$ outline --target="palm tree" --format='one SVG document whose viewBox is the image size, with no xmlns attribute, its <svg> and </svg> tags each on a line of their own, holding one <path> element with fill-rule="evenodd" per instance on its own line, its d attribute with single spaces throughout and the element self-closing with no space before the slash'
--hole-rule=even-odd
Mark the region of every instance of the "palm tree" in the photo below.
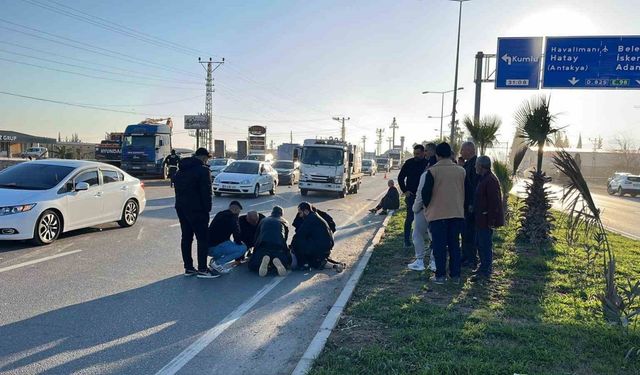
<svg viewBox="0 0 640 375">
<path fill-rule="evenodd" d="M 540 96 L 529 101 L 524 102 L 515 115 L 518 137 L 522 138 L 528 146 L 537 147 L 537 167 L 536 171 L 540 173 L 542 170 L 542 165 L 544 149 L 545 144 L 553 144 L 552 136 L 561 129 L 553 127 L 558 115 L 551 114 L 549 109 L 550 99 L 544 96 Z"/>
<path fill-rule="evenodd" d="M 464 118 L 463 122 L 469 134 L 476 144 L 480 149 L 480 154 L 483 156 L 487 147 L 492 147 L 497 138 L 497 133 L 502 123 L 501 119 L 494 115 L 493 115 L 484 117 L 476 123 L 468 116 Z"/>
</svg>

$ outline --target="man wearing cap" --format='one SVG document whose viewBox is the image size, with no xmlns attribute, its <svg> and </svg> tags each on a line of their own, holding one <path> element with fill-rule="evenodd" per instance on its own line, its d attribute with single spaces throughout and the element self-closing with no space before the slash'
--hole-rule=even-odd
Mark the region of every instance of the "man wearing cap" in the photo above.
<svg viewBox="0 0 640 375">
<path fill-rule="evenodd" d="M 250 270 L 258 272 L 261 277 L 265 277 L 272 265 L 275 268 L 279 276 L 285 276 L 287 272 L 286 269 L 291 265 L 292 259 L 287 243 L 289 233 L 288 222 L 282 218 L 283 214 L 283 209 L 279 206 L 274 206 L 271 215 L 260 222 L 256 238 L 254 253 L 250 260 L 248 265 Z"/>
<path fill-rule="evenodd" d="M 231 201 L 228 209 L 217 213 L 211 222 L 209 229 L 209 254 L 212 258 L 210 264 L 211 268 L 210 272 L 215 275 L 228 273 L 231 269 L 225 265 L 234 260 L 243 256 L 247 250 L 247 246 L 243 244 L 239 225 L 238 216 L 243 208 L 238 201 Z M 233 236 L 233 242 L 229 239 Z"/>
<path fill-rule="evenodd" d="M 207 241 L 207 227 L 212 204 L 211 174 L 206 164 L 211 154 L 205 149 L 200 147 L 192 157 L 183 159 L 179 162 L 180 167 L 174 178 L 175 192 L 175 207 L 180 224 L 182 234 L 181 241 L 181 250 L 186 276 L 197 275 L 202 278 L 210 278 L 215 277 L 208 272 L 207 263 L 208 246 Z M 198 270 L 194 268 L 192 256 L 192 246 L 194 234 L 197 240 L 197 248 Z"/>
<path fill-rule="evenodd" d="M 464 224 L 465 170 L 451 160 L 452 151 L 450 145 L 446 143 L 441 143 L 436 148 L 437 163 L 428 169 L 422 190 L 422 198 L 425 209 L 424 214 L 427 221 L 432 238 L 433 253 L 436 263 L 435 284 L 443 284 L 446 280 L 447 254 L 449 258 L 449 274 L 452 281 L 459 282 L 461 269 L 460 258 L 460 237 Z"/>
</svg>

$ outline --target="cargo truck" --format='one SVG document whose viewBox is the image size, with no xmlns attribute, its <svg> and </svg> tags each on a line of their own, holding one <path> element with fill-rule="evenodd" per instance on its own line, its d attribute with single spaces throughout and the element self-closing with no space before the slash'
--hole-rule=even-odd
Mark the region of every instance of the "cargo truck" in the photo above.
<svg viewBox="0 0 640 375">
<path fill-rule="evenodd" d="M 157 177 L 165 179 L 168 177 L 168 168 L 164 163 L 165 158 L 170 154 L 172 147 L 172 124 L 171 117 L 167 119 L 147 119 L 141 123 L 127 126 L 123 137 L 121 168 L 131 175 L 138 176 L 142 176 Z"/>
<path fill-rule="evenodd" d="M 300 162 L 300 180 L 299 184 L 301 195 L 306 196 L 309 191 L 324 191 L 337 193 L 338 197 L 343 198 L 348 194 L 357 194 L 363 177 L 361 153 L 357 145 L 350 144 L 337 139 L 330 138 L 328 139 L 309 139 L 304 141 Z"/>
</svg>

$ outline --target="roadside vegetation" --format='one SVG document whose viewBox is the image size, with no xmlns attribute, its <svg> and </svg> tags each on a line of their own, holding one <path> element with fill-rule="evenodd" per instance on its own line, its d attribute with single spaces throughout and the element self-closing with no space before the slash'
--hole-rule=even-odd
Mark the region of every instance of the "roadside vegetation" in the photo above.
<svg viewBox="0 0 640 375">
<path fill-rule="evenodd" d="M 517 220 L 513 220 L 496 234 L 495 273 L 490 282 L 437 286 L 428 281 L 427 274 L 408 270 L 406 265 L 412 256 L 411 249 L 405 250 L 402 245 L 402 227 L 404 213 L 392 217 L 384 239 L 376 249 L 349 305 L 311 373 L 315 375 L 342 374 L 625 374 L 640 374 L 640 360 L 636 351 L 640 346 L 640 328 L 635 320 L 624 327 L 607 321 L 599 297 L 606 286 L 599 271 L 594 274 L 585 271 L 594 258 L 582 248 L 568 243 L 565 225 L 557 225 L 553 235 L 558 241 L 544 252 L 516 246 Z M 640 273 L 640 242 L 608 232 L 611 247 L 616 249 L 617 277 L 621 283 L 629 277 L 636 278 Z M 567 219 L 554 212 L 557 224 L 565 223 Z"/>
</svg>

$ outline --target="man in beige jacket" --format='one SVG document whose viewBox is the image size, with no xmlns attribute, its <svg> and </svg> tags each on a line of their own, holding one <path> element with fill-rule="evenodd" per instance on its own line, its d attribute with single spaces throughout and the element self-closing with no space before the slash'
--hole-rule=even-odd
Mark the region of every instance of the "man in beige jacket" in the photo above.
<svg viewBox="0 0 640 375">
<path fill-rule="evenodd" d="M 464 191 L 465 170 L 451 160 L 452 151 L 450 145 L 446 143 L 440 143 L 436 149 L 437 163 L 428 169 L 422 191 L 422 198 L 425 209 L 424 214 L 428 222 L 432 238 L 432 247 L 436 263 L 435 284 L 443 284 L 446 280 L 447 254 L 449 258 L 449 273 L 451 280 L 457 283 L 460 281 L 461 258 L 460 249 L 460 236 L 464 226 Z"/>
</svg>

